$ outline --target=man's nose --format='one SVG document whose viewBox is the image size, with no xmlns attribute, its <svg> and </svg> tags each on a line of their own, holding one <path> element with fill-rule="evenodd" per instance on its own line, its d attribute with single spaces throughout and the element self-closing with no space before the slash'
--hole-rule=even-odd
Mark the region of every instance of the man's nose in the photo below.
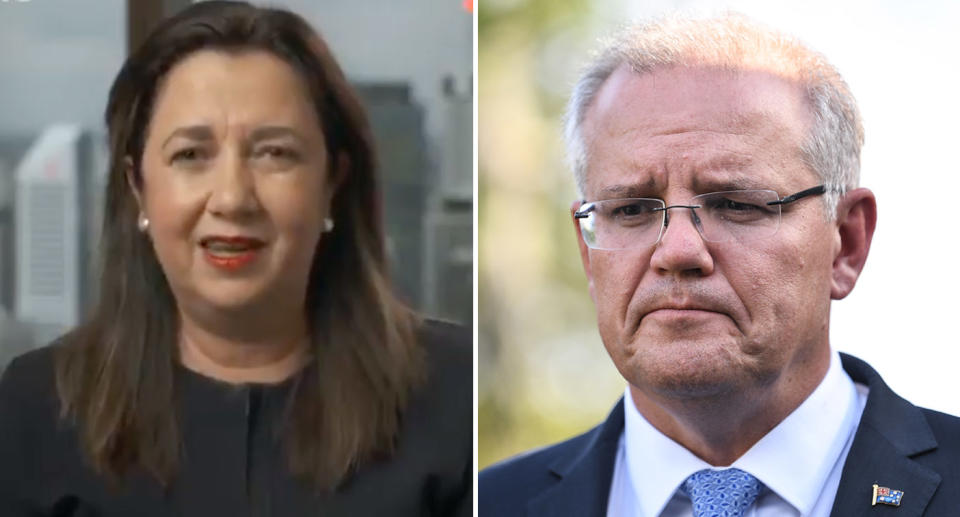
<svg viewBox="0 0 960 517">
<path fill-rule="evenodd" d="M 226 152 L 221 158 L 215 168 L 208 205 L 208 210 L 212 213 L 226 217 L 247 215 L 260 209 L 256 193 L 256 184 L 254 173 L 247 163 L 243 154 L 239 152 Z"/>
<path fill-rule="evenodd" d="M 711 274 L 714 269 L 714 261 L 698 228 L 697 215 L 694 209 L 683 207 L 668 208 L 665 219 L 666 224 L 660 240 L 657 244 L 651 257 L 651 266 L 664 274 L 679 274 L 703 276 Z"/>
</svg>

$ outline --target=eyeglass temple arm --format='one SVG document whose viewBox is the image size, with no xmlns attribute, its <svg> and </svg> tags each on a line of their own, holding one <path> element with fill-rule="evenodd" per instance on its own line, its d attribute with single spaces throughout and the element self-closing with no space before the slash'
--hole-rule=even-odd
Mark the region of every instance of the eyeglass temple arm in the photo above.
<svg viewBox="0 0 960 517">
<path fill-rule="evenodd" d="M 579 210 L 574 213 L 574 219 L 581 219 L 588 218 L 590 212 L 594 211 L 595 207 L 592 203 L 587 206 Z"/>
<path fill-rule="evenodd" d="M 791 203 L 808 196 L 824 194 L 827 190 L 825 185 L 819 185 L 793 194 L 776 201 L 767 202 L 767 206 L 782 205 Z"/>
</svg>

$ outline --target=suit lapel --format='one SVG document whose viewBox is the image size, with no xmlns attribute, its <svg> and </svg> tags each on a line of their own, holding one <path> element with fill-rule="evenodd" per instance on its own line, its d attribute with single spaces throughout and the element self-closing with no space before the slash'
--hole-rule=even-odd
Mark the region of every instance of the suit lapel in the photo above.
<svg viewBox="0 0 960 517">
<path fill-rule="evenodd" d="M 584 446 L 571 451 L 551 464 L 549 472 L 559 480 L 555 485 L 529 501 L 527 508 L 529 517 L 553 517 L 568 516 L 589 517 L 604 517 L 606 510 L 619 439 L 624 426 L 623 399 L 621 398 L 604 423 L 590 432 Z"/>
<path fill-rule="evenodd" d="M 866 406 L 845 463 L 831 516 L 838 517 L 880 516 L 920 517 L 940 483 L 941 475 L 914 461 L 912 457 L 936 449 L 937 443 L 921 411 L 889 389 L 876 372 L 865 363 L 851 356 L 841 354 L 845 370 L 855 382 L 867 385 L 870 390 Z M 900 507 L 871 505 L 873 484 L 904 491 Z"/>
<path fill-rule="evenodd" d="M 937 443 L 922 411 L 894 393 L 869 365 L 849 355 L 841 354 L 844 368 L 855 382 L 868 386 L 870 393 L 843 470 L 831 517 L 869 517 L 874 516 L 921 517 L 941 481 L 941 476 L 934 471 L 916 462 L 911 458 L 936 449 Z M 582 447 L 571 450 L 551 464 L 550 472 L 558 481 L 527 503 L 528 517 L 558 517 L 575 515 L 579 517 L 604 517 L 606 511 L 618 444 L 623 428 L 623 401 L 622 397 L 604 423 L 589 433 Z M 873 484 L 904 491 L 900 507 L 871 505 Z"/>
</svg>

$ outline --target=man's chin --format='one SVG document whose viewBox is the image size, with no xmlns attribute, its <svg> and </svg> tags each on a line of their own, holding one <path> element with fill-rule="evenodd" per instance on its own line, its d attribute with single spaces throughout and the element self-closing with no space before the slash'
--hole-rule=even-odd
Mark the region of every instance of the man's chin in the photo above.
<svg viewBox="0 0 960 517">
<path fill-rule="evenodd" d="M 736 331 L 736 324 L 728 315 L 717 312 L 702 310 L 691 310 L 661 309 L 645 314 L 640 320 L 633 339 L 657 339 L 671 341 L 698 340 L 727 334 Z"/>
<path fill-rule="evenodd" d="M 643 391 L 656 395 L 661 398 L 679 401 L 689 401 L 722 398 L 743 390 L 744 376 L 726 372 L 660 372 L 657 376 L 644 376 L 637 381 L 641 384 L 630 383 Z"/>
<path fill-rule="evenodd" d="M 648 339 L 634 343 L 634 347 L 618 361 L 618 368 L 626 379 L 634 386 L 665 396 L 688 397 L 709 397 L 731 393 L 750 383 L 749 359 L 741 356 L 737 342 L 714 334 L 710 336 L 689 336 L 681 340 L 662 340 Z"/>
</svg>

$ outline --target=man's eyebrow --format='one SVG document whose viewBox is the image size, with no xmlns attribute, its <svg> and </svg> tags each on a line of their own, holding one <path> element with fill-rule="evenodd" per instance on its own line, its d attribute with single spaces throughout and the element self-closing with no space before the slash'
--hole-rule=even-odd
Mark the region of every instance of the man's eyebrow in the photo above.
<svg viewBox="0 0 960 517">
<path fill-rule="evenodd" d="M 598 200 L 622 198 L 635 198 L 648 196 L 655 183 L 652 180 L 646 183 L 624 184 L 617 184 L 604 187 L 598 190 Z"/>
<path fill-rule="evenodd" d="M 696 169 L 698 173 L 694 175 L 692 186 L 695 191 L 699 192 L 714 191 L 766 189 L 771 187 L 750 176 L 750 172 L 754 163 L 754 158 L 748 154 L 734 153 L 721 153 L 709 157 L 705 160 L 697 164 Z"/>
<path fill-rule="evenodd" d="M 293 138 L 297 140 L 302 140 L 298 132 L 292 128 L 285 126 L 261 126 L 251 131 L 249 137 L 250 141 L 257 141 L 266 140 L 274 138 L 289 137 Z"/>
<path fill-rule="evenodd" d="M 735 190 L 766 190 L 771 189 L 771 185 L 750 177 L 739 175 L 735 176 L 715 175 L 712 176 L 708 175 L 704 177 L 698 176 L 693 178 L 692 187 L 695 192 L 719 192 Z"/>
<path fill-rule="evenodd" d="M 744 153 L 724 152 L 709 157 L 701 162 L 698 162 L 698 169 L 708 171 L 712 170 L 719 171 L 741 171 L 750 167 L 755 161 L 753 156 Z"/>
<path fill-rule="evenodd" d="M 162 144 L 161 149 L 167 146 L 168 143 L 174 138 L 179 136 L 185 138 L 193 140 L 209 141 L 214 139 L 213 131 L 211 127 L 206 125 L 195 125 L 193 126 L 187 126 L 178 128 L 172 132 Z"/>
</svg>

